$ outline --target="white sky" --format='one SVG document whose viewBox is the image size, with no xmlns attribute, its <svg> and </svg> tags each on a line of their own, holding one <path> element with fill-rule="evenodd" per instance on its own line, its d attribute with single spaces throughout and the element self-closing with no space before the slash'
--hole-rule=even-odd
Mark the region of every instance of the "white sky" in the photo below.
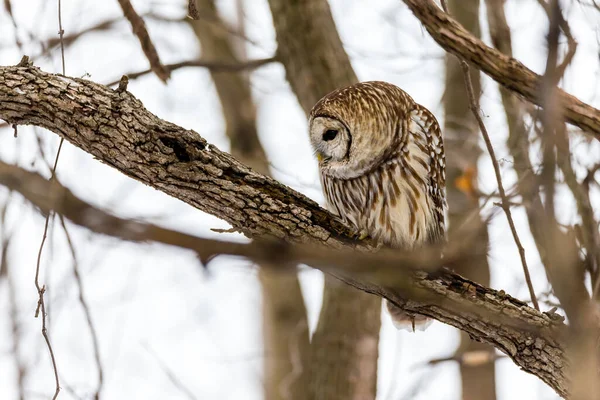
<svg viewBox="0 0 600 400">
<path fill-rule="evenodd" d="M 248 261 L 221 257 L 212 263 L 207 275 L 191 253 L 164 246 L 122 243 L 69 225 L 76 247 L 85 292 L 99 336 L 105 378 L 104 399 L 172 399 L 187 398 L 169 380 L 161 365 L 166 365 L 198 399 L 261 399 L 262 374 L 260 293 L 255 270 Z M 331 5 L 338 28 L 360 80 L 386 80 L 398 85 L 442 119 L 443 53 L 400 0 L 332 0 Z M 125 217 L 133 217 L 207 237 L 234 238 L 235 234 L 215 234 L 210 228 L 227 228 L 227 224 L 120 174 L 66 143 L 57 169 L 60 181 L 83 199 Z M 49 331 L 57 359 L 63 389 L 60 399 L 90 398 L 97 381 L 89 335 L 77 297 L 78 291 L 72 276 L 72 260 L 59 224 L 54 224 L 44 254 L 42 281 L 48 288 Z M 436 321 L 426 332 L 414 334 L 395 331 L 384 314 L 380 350 L 379 399 L 460 399 L 458 367 L 448 362 L 432 368 L 423 365 L 427 360 L 452 355 L 458 342 L 457 331 Z M 251 74 L 259 116 L 260 137 L 272 164 L 275 177 L 321 203 L 323 199 L 307 138 L 305 117 L 287 84 L 281 65 L 270 65 Z M 42 217 L 17 195 L 10 197 L 7 230 L 13 233 L 9 255 L 11 280 L 15 284 L 20 335 L 19 356 L 27 368 L 27 398 L 49 398 L 55 389 L 48 353 L 40 335 L 40 320 L 33 318 L 38 295 L 33 284 L 37 252 L 44 222 Z M 221 149 L 228 150 L 218 100 L 208 73 L 200 68 L 175 71 L 167 86 L 151 75 L 131 82 L 128 89 L 159 117 L 196 131 Z M 66 50 L 66 74 L 87 77 L 99 83 L 110 82 L 124 73 L 145 69 L 148 65 L 127 23 L 121 22 L 112 31 L 87 35 Z M 57 36 L 56 0 L 12 0 L 20 40 L 27 44 L 22 51 L 15 47 L 14 30 L 5 10 L 0 11 L 0 65 L 16 64 L 23 53 L 34 56 L 40 52 L 39 41 Z M 599 107 L 598 12 L 572 4 L 565 10 L 580 48 L 566 75 L 564 87 L 582 100 Z M 546 18 L 535 0 L 508 0 L 507 17 L 513 31 L 514 56 L 538 73 L 544 72 Z M 528 301 L 518 255 L 503 215 L 499 214 L 490 227 L 492 275 L 492 286 Z M 172 23 L 147 20 L 147 25 L 164 63 L 192 59 L 200 55 L 192 30 Z M 554 399 L 556 395 L 537 378 L 522 372 L 507 359 L 497 361 L 498 398 Z M 16 377 L 6 280 L 0 282 L 0 399 L 16 399 Z M 33 127 L 20 127 L 18 140 L 13 138 L 11 129 L 0 129 L 0 159 L 49 175 L 37 149 Z M 117 1 L 63 1 L 63 23 L 66 35 L 122 14 Z M 248 35 L 256 45 L 247 45 L 250 59 L 271 56 L 276 47 L 267 1 L 246 0 Z M 508 156 L 505 146 L 506 127 L 495 82 L 485 78 L 482 108 L 499 159 Z M 522 211 L 514 210 L 518 226 L 538 293 L 547 290 L 547 284 Z M 312 327 L 317 319 L 322 285 L 321 273 L 305 268 L 300 272 Z M 178 17 L 184 12 L 184 1 L 132 1 L 139 13 L 151 10 Z M 484 192 L 495 191 L 495 182 L 488 157 L 481 158 L 479 183 Z M 577 141 L 577 158 L 585 165 L 600 149 L 597 143 L 590 145 Z M 56 49 L 49 58 L 34 61 L 46 71 L 60 72 L 60 53 Z M 562 220 L 571 222 L 575 214 L 570 197 L 564 195 L 558 198 Z M 53 159 L 58 143 L 57 135 L 42 131 L 46 158 Z M 230 21 L 235 21 L 232 0 L 218 2 Z M 412 398 L 409 390 L 425 377 L 425 383 Z M 515 181 L 511 171 L 504 174 L 506 187 Z M 7 191 L 0 187 L 0 205 L 7 200 Z M 482 18 L 484 38 L 489 43 L 486 21 Z"/>
</svg>

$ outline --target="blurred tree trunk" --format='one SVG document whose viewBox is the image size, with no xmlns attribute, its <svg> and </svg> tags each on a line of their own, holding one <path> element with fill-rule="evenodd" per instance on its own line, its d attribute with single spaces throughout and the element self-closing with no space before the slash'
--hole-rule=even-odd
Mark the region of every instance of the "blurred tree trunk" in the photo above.
<svg viewBox="0 0 600 400">
<path fill-rule="evenodd" d="M 326 400 L 374 399 L 376 394 L 378 347 L 381 310 L 380 298 L 355 290 L 326 275 L 321 314 L 311 345 L 310 383 L 309 387 L 311 400 L 321 399 Z M 357 79 L 340 39 L 328 4 L 326 0 L 291 1 L 287 0 L 269 0 L 278 43 L 278 55 L 285 68 L 287 78 L 303 109 L 307 114 L 320 98 L 334 89 L 356 83 Z"/>
<path fill-rule="evenodd" d="M 309 336 L 305 305 L 297 276 L 289 273 L 278 273 L 269 268 L 258 268 L 259 278 L 262 286 L 264 354 L 264 388 L 266 400 L 304 400 L 308 397 L 306 367 L 309 348 Z M 242 74 L 212 72 L 211 75 L 220 99 L 226 124 L 226 132 L 231 144 L 231 154 L 243 163 L 263 174 L 269 175 L 269 165 L 264 151 L 258 139 L 256 124 L 256 108 L 252 98 L 248 78 Z M 196 0 L 201 19 L 191 23 L 199 40 L 203 59 L 207 60 L 225 62 L 243 61 L 236 56 L 235 46 L 227 29 L 217 12 L 213 0 Z"/>
<path fill-rule="evenodd" d="M 449 235 L 478 210 L 478 200 L 476 184 L 478 160 L 481 154 L 479 143 L 479 129 L 470 109 L 462 71 L 456 57 L 446 53 L 446 87 L 443 100 L 445 114 L 444 125 L 445 144 L 447 159 L 447 193 L 449 205 Z M 495 399 L 495 367 L 493 362 L 476 363 L 470 364 L 464 356 L 460 366 L 462 385 L 462 398 L 466 400 Z M 488 238 L 487 227 L 481 223 L 481 216 L 476 216 L 471 223 L 475 226 L 482 226 L 480 234 L 476 236 L 477 240 L 473 242 L 473 256 L 455 271 L 483 285 L 489 285 L 490 276 L 487 258 Z M 476 36 L 480 38 L 479 13 L 479 0 L 449 0 L 448 5 L 451 13 L 462 25 Z M 472 341 L 466 333 L 461 332 L 461 342 L 457 351 L 457 355 L 474 352 L 486 352 L 493 353 L 494 349 L 488 345 Z M 478 102 L 481 89 L 479 69 L 471 68 L 471 76 Z"/>
</svg>

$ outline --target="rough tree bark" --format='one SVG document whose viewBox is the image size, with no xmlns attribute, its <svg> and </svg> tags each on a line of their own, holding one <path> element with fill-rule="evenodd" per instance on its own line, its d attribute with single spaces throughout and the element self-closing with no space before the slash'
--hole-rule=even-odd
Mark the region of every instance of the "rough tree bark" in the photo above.
<svg viewBox="0 0 600 400">
<path fill-rule="evenodd" d="M 445 114 L 444 121 L 444 136 L 447 165 L 447 191 L 449 210 L 449 235 L 453 237 L 453 231 L 469 220 L 480 232 L 471 243 L 474 249 L 473 256 L 460 265 L 456 272 L 483 285 L 489 285 L 490 275 L 487 253 L 489 242 L 487 226 L 478 213 L 479 205 L 476 190 L 477 182 L 478 160 L 481 154 L 479 143 L 479 128 L 470 108 L 463 73 L 458 60 L 454 55 L 446 53 L 445 65 L 446 69 L 445 90 L 443 101 Z M 467 358 L 458 357 L 460 364 L 463 400 L 496 399 L 495 380 L 495 368 L 493 357 L 488 357 L 489 362 L 473 365 L 463 361 Z M 480 37 L 479 14 L 479 0 L 449 0 L 448 5 L 450 13 L 475 37 Z M 470 352 L 484 352 L 493 353 L 493 349 L 489 345 L 471 340 L 466 333 L 461 332 L 461 341 L 456 353 L 457 356 Z M 478 102 L 480 95 L 480 71 L 471 67 L 471 79 Z"/>
<path fill-rule="evenodd" d="M 298 368 L 297 364 L 304 366 L 308 364 L 309 334 L 306 310 L 297 275 L 288 273 L 280 273 L 271 268 L 259 268 L 258 272 L 262 290 L 262 305 L 264 356 L 264 388 L 266 400 L 305 400 L 307 396 L 307 368 Z M 269 165 L 264 151 L 259 141 L 256 124 L 256 108 L 252 97 L 248 77 L 241 73 L 235 74 L 211 71 L 211 75 L 220 100 L 226 124 L 226 134 L 230 140 L 232 156 L 262 174 L 269 175 Z M 196 0 L 198 11 L 203 18 L 189 22 L 200 42 L 203 61 L 218 61 L 235 63 L 241 61 L 237 55 L 229 34 L 217 11 L 213 0 Z"/>
<path fill-rule="evenodd" d="M 196 133 L 160 119 L 145 109 L 139 100 L 121 88 L 116 90 L 81 79 L 46 73 L 24 62 L 14 67 L 0 67 L 0 118 L 11 124 L 40 126 L 56 133 L 78 147 L 125 174 L 228 222 L 236 229 L 250 237 L 272 236 L 293 243 L 311 243 L 337 248 L 371 249 L 370 244 L 349 242 L 353 232 L 308 198 L 277 182 L 250 169 L 208 143 Z M 508 355 L 521 368 L 537 376 L 564 397 L 569 387 L 566 377 L 568 366 L 565 353 L 563 318 L 551 312 L 541 313 L 502 292 L 487 288 L 446 270 L 432 275 L 422 272 L 410 273 L 410 285 L 386 286 L 396 281 L 387 274 L 381 279 L 377 265 L 385 265 L 384 255 L 373 254 L 373 263 L 359 257 L 360 253 L 351 257 L 361 265 L 353 271 L 361 279 L 352 279 L 339 275 L 347 283 L 361 290 L 378 295 L 409 311 L 426 315 L 465 331 L 474 339 L 489 343 Z M 29 175 L 15 175 L 3 164 L 3 184 L 26 185 L 34 179 Z M 63 192 L 51 192 L 51 199 L 59 203 L 71 199 Z M 334 254 L 319 267 L 325 270 L 326 263 L 334 264 L 348 261 Z M 314 257 L 292 259 L 311 265 L 320 259 Z M 67 204 L 67 209 L 82 210 L 81 203 Z M 391 266 L 412 264 L 396 259 Z M 89 214 L 83 212 L 80 221 L 84 226 Z M 401 275 L 404 270 L 396 266 L 397 275 Z"/>
<path fill-rule="evenodd" d="M 358 291 L 326 276 L 320 320 L 311 342 L 310 387 L 310 399 L 318 400 L 374 399 L 376 394 L 378 346 L 381 312 L 381 299 Z M 340 39 L 327 0 L 311 0 L 295 2 L 284 0 L 269 0 L 278 43 L 278 55 L 285 68 L 287 79 L 303 109 L 307 114 L 321 97 L 338 88 L 356 83 L 357 79 Z"/>
</svg>

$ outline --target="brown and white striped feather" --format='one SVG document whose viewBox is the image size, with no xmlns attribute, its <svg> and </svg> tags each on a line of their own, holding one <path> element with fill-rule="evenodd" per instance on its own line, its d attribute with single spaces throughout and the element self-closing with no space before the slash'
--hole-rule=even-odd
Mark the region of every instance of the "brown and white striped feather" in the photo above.
<svg viewBox="0 0 600 400">
<path fill-rule="evenodd" d="M 415 102 L 409 114 L 407 132 L 399 139 L 397 149 L 391 153 L 389 158 L 364 175 L 351 179 L 342 179 L 323 174 L 321 177 L 328 208 L 359 230 L 367 233 L 376 240 L 391 247 L 409 249 L 421 244 L 441 241 L 444 236 L 445 184 L 443 143 L 438 123 L 430 112 Z"/>
</svg>

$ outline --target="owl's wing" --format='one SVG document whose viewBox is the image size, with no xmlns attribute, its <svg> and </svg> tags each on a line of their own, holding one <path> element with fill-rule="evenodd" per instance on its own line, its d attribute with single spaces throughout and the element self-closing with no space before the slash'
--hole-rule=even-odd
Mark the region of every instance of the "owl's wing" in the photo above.
<svg viewBox="0 0 600 400">
<path fill-rule="evenodd" d="M 424 107 L 416 103 L 409 115 L 410 121 L 410 130 L 415 140 L 419 141 L 418 145 L 423 148 L 428 156 L 427 168 L 429 179 L 427 183 L 427 187 L 428 193 L 432 202 L 434 218 L 437 220 L 437 226 L 432 226 L 429 233 L 430 241 L 435 242 L 442 240 L 444 238 L 445 226 L 445 210 L 447 206 L 446 200 L 445 179 L 445 155 L 442 134 L 438 122 L 432 113 Z"/>
</svg>

